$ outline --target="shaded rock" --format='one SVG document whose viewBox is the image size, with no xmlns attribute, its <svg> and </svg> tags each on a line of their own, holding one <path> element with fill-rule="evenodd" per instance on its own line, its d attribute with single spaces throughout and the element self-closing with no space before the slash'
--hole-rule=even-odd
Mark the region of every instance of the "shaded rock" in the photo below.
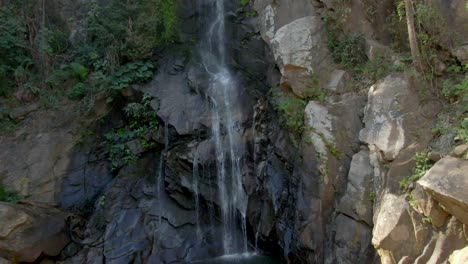
<svg viewBox="0 0 468 264">
<path fill-rule="evenodd" d="M 70 241 L 66 229 L 65 219 L 67 214 L 54 209 L 39 208 L 5 203 L 0 203 L 0 219 L 2 219 L 2 225 L 0 225 L 0 256 L 16 261 L 23 262 L 34 262 L 40 255 L 51 256 L 57 256 Z"/>
<path fill-rule="evenodd" d="M 415 206 L 414 206 L 416 210 L 424 215 L 430 219 L 431 219 L 431 224 L 435 227 L 442 227 L 445 223 L 449 216 L 447 212 L 441 208 L 438 202 L 434 200 L 431 196 L 426 193 L 420 185 L 416 185 L 415 189 L 410 193 L 414 201 Z"/>
<path fill-rule="evenodd" d="M 346 71 L 335 69 L 331 74 L 330 81 L 327 86 L 327 89 L 333 92 L 338 93 L 342 93 L 346 92 L 346 91 L 349 86 L 349 82 L 351 81 L 351 77 Z"/>
<path fill-rule="evenodd" d="M 432 151 L 428 153 L 427 158 L 431 161 L 435 163 L 436 162 L 440 160 L 441 158 L 442 160 L 442 155 L 440 153 L 434 152 L 432 152 Z"/>
<path fill-rule="evenodd" d="M 468 45 L 464 45 L 462 46 L 461 46 L 454 48 L 452 52 L 455 56 L 461 63 L 466 64 L 468 63 Z"/>
<path fill-rule="evenodd" d="M 6 259 L 0 257 L 0 264 L 11 264 L 14 263 Z"/>
<path fill-rule="evenodd" d="M 13 109 L 9 114 L 9 117 L 14 120 L 17 121 L 19 121 L 25 118 L 31 113 L 37 110 L 38 110 L 39 106 L 38 102 L 33 104 L 31 104 Z"/>
<path fill-rule="evenodd" d="M 364 150 L 363 150 L 353 156 L 348 176 L 348 181 L 345 195 L 341 199 L 338 208 L 339 211 L 353 218 L 357 221 L 363 221 L 369 225 L 372 225 L 372 203 L 373 199 L 376 199 L 376 193 L 372 191 L 373 189 L 372 179 L 373 175 L 373 169 L 370 163 L 369 152 Z"/>
<path fill-rule="evenodd" d="M 369 59 L 369 60 L 373 60 L 379 57 L 386 56 L 387 56 L 392 52 L 390 48 L 372 39 L 366 39 L 365 44 L 365 50 L 366 54 Z"/>
<path fill-rule="evenodd" d="M 337 263 L 349 264 L 362 263 L 368 263 L 373 257 L 374 252 L 371 245 L 372 233 L 372 228 L 341 214 L 336 219 L 335 251 Z"/>
<path fill-rule="evenodd" d="M 444 209 L 465 224 L 468 224 L 468 194 L 466 190 L 468 190 L 468 161 L 450 157 L 446 157 L 435 164 L 417 183 L 423 187 L 433 198 L 439 202 Z"/>
<path fill-rule="evenodd" d="M 455 148 L 452 153 L 453 156 L 459 158 L 463 158 L 466 153 L 468 153 L 468 144 L 464 144 L 456 147 Z"/>
</svg>

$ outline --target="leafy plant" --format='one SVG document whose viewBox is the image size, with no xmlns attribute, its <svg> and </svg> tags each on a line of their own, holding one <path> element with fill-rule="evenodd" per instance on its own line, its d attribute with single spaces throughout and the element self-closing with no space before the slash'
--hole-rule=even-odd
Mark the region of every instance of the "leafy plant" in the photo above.
<svg viewBox="0 0 468 264">
<path fill-rule="evenodd" d="M 417 152 L 413 159 L 417 162 L 414 169 L 412 175 L 409 176 L 400 181 L 400 188 L 405 191 L 407 191 L 410 185 L 418 180 L 423 177 L 426 172 L 431 168 L 431 165 L 427 156 L 427 153 L 423 152 Z"/>
<path fill-rule="evenodd" d="M 88 92 L 88 88 L 86 84 L 79 82 L 80 83 L 76 83 L 67 94 L 70 99 L 75 100 L 79 100 L 86 96 Z"/>
<path fill-rule="evenodd" d="M 110 80 L 111 78 L 111 88 L 115 90 L 120 90 L 129 87 L 131 84 L 144 82 L 150 80 L 153 75 L 153 70 L 154 66 L 150 63 L 137 62 L 133 63 L 127 64 L 119 68 L 115 73 L 111 75 Z"/>
<path fill-rule="evenodd" d="M 460 83 L 456 84 L 449 80 L 445 80 L 443 84 L 442 94 L 447 98 L 453 102 L 454 101 L 455 101 L 463 96 L 468 96 L 468 76 L 464 76 L 466 77 Z"/>
<path fill-rule="evenodd" d="M 105 135 L 109 155 L 109 159 L 111 162 L 113 170 L 115 170 L 125 165 L 130 164 L 136 161 L 139 158 L 133 154 L 126 144 L 127 142 L 138 139 L 144 149 L 148 149 L 153 147 L 154 143 L 147 139 L 146 135 L 156 131 L 158 127 L 158 120 L 156 112 L 151 108 L 150 104 L 152 97 L 145 95 L 140 103 L 130 103 L 123 109 L 129 125 L 127 127 L 123 127 L 116 130 Z"/>
<path fill-rule="evenodd" d="M 333 57 L 334 61 L 345 66 L 351 67 L 363 64 L 367 61 L 367 57 L 365 53 L 365 49 L 364 38 L 362 35 L 351 35 L 346 37 L 342 40 L 337 40 L 337 39 L 329 41 L 328 45 Z"/>
<path fill-rule="evenodd" d="M 248 5 L 250 1 L 248 0 L 240 0 L 239 3 L 240 6 L 243 7 L 247 6 Z"/>
<path fill-rule="evenodd" d="M 292 94 L 283 94 L 278 100 L 276 107 L 278 112 L 282 114 L 284 118 L 284 125 L 289 129 L 300 134 L 304 128 L 304 110 L 307 104 L 306 101 L 297 97 Z"/>
</svg>

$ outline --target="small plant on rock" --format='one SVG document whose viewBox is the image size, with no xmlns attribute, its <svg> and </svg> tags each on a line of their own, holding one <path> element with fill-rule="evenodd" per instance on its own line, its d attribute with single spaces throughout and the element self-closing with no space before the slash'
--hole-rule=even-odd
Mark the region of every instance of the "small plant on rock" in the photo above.
<svg viewBox="0 0 468 264">
<path fill-rule="evenodd" d="M 416 163 L 415 168 L 413 169 L 413 173 L 409 176 L 400 181 L 400 188 L 405 191 L 408 191 L 410 186 L 413 182 L 415 182 L 424 176 L 427 171 L 431 168 L 431 165 L 427 156 L 427 153 L 423 152 L 417 152 L 413 159 L 417 162 Z"/>
</svg>

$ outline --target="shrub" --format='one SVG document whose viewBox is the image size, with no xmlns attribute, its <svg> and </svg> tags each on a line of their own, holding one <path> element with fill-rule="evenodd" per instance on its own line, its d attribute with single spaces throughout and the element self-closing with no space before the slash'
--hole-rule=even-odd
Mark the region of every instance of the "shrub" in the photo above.
<svg viewBox="0 0 468 264">
<path fill-rule="evenodd" d="M 431 166 L 429 162 L 429 160 L 427 156 L 427 153 L 423 152 L 417 152 L 413 159 L 416 161 L 416 164 L 412 174 L 399 182 L 400 184 L 400 188 L 405 191 L 407 191 L 410 185 L 418 180 L 423 177 L 425 173 L 429 170 Z"/>
<path fill-rule="evenodd" d="M 365 46 L 364 37 L 361 35 L 350 35 L 352 36 L 347 36 L 341 41 L 336 41 L 329 42 L 329 47 L 332 53 L 333 58 L 335 62 L 350 67 L 360 65 L 367 61 L 367 57 L 365 53 Z"/>
<path fill-rule="evenodd" d="M 140 103 L 130 103 L 123 109 L 129 125 L 106 134 L 106 143 L 109 155 L 109 159 L 112 165 L 112 169 L 116 170 L 125 165 L 133 163 L 138 159 L 125 144 L 126 143 L 133 140 L 138 139 L 144 148 L 150 148 L 154 146 L 154 142 L 151 142 L 144 136 L 157 130 L 158 126 L 158 118 L 156 112 L 151 108 L 150 104 L 152 97 L 145 95 Z"/>
<path fill-rule="evenodd" d="M 304 129 L 304 110 L 307 104 L 306 101 L 297 97 L 292 94 L 283 94 L 278 100 L 276 107 L 280 114 L 282 114 L 284 118 L 284 125 L 290 130 L 298 133 L 302 133 Z"/>
<path fill-rule="evenodd" d="M 80 83 L 76 83 L 68 93 L 68 97 L 73 100 L 79 100 L 86 96 L 88 92 L 88 88 L 86 84 L 79 82 Z"/>
</svg>

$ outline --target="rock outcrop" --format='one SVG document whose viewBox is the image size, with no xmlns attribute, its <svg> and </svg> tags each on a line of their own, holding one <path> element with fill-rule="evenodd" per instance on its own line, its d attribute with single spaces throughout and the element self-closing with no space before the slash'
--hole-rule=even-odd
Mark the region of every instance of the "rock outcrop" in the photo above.
<svg viewBox="0 0 468 264">
<path fill-rule="evenodd" d="M 14 262 L 34 262 L 42 255 L 52 257 L 58 256 L 62 250 L 70 241 L 67 230 L 66 221 L 67 214 L 55 209 L 50 209 L 21 205 L 9 204 L 0 202 L 0 218 L 2 222 L 0 226 L 0 256 L 8 259 Z"/>
</svg>

